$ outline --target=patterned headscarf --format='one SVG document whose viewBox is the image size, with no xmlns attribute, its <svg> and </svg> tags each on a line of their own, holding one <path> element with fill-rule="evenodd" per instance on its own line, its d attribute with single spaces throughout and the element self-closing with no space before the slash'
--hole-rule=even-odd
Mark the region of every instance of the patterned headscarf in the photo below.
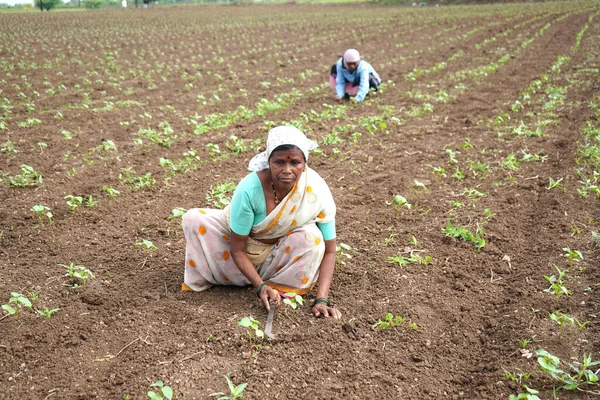
<svg viewBox="0 0 600 400">
<path fill-rule="evenodd" d="M 251 171 L 260 171 L 269 168 L 268 160 L 274 149 L 282 145 L 293 145 L 299 148 L 303 153 L 306 161 L 308 159 L 309 151 L 318 147 L 317 143 L 307 138 L 303 132 L 292 126 L 279 126 L 270 130 L 268 134 L 267 142 L 265 151 L 253 157 L 249 163 L 248 168 Z"/>
</svg>

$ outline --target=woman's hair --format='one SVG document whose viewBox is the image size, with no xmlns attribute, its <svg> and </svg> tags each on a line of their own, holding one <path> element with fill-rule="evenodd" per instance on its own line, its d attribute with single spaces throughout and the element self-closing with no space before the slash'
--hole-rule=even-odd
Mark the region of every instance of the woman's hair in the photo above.
<svg viewBox="0 0 600 400">
<path fill-rule="evenodd" d="M 274 149 L 273 150 L 269 156 L 268 161 L 270 161 L 271 157 L 275 152 L 280 151 L 285 151 L 295 149 L 299 150 L 302 155 L 304 162 L 306 162 L 306 158 L 304 154 L 300 148 L 294 145 L 290 144 L 284 144 L 279 146 L 278 146 Z"/>
</svg>

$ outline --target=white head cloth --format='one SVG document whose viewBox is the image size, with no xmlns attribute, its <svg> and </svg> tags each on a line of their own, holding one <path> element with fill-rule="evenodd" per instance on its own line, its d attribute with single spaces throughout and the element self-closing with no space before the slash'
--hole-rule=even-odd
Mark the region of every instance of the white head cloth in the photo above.
<svg viewBox="0 0 600 400">
<path fill-rule="evenodd" d="M 359 62 L 360 60 L 360 55 L 357 49 L 348 49 L 344 54 L 343 58 L 345 63 L 349 63 Z"/>
<path fill-rule="evenodd" d="M 303 153 L 306 161 L 308 159 L 309 151 L 318 147 L 317 143 L 307 138 L 303 132 L 292 126 L 279 126 L 270 130 L 268 134 L 267 142 L 265 151 L 253 157 L 249 163 L 248 168 L 251 171 L 260 171 L 269 168 L 268 159 L 275 148 L 282 145 L 293 145 L 299 148 Z"/>
</svg>

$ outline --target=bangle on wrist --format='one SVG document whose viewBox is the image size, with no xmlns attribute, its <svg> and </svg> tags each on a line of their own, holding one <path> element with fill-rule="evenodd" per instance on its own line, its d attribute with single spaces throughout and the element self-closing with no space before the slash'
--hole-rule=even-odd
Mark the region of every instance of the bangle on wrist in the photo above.
<svg viewBox="0 0 600 400">
<path fill-rule="evenodd" d="M 257 288 L 256 292 L 258 297 L 260 297 L 261 292 L 263 287 L 265 286 L 269 286 L 264 282 L 260 284 Z"/>
<path fill-rule="evenodd" d="M 319 303 L 326 303 L 328 307 L 329 305 L 330 307 L 330 302 L 328 298 L 320 297 L 322 298 L 316 298 L 314 301 L 314 305 L 317 305 Z"/>
</svg>

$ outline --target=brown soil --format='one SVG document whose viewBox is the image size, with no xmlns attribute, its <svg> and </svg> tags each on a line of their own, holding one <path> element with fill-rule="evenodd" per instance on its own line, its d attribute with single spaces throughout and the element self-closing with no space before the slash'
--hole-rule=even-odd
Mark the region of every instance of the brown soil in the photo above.
<svg viewBox="0 0 600 400">
<path fill-rule="evenodd" d="M 2 104 L 0 210 L 0 294 L 6 302 L 12 292 L 40 292 L 36 309 L 61 308 L 48 320 L 22 308 L 20 317 L 6 316 L 0 322 L 0 399 L 145 399 L 151 383 L 161 379 L 182 399 L 199 399 L 227 389 L 223 375 L 229 373 L 234 383 L 248 382 L 245 398 L 360 399 L 506 399 L 525 390 L 503 372 L 534 372 L 526 383 L 545 399 L 552 398 L 552 380 L 538 369 L 536 357 L 523 357 L 521 340 L 530 339 L 525 351 L 544 349 L 561 358 L 563 368 L 589 353 L 598 359 L 599 256 L 590 231 L 598 231 L 600 204 L 593 194 L 587 200 L 578 195 L 577 148 L 584 142 L 580 130 L 595 114 L 587 105 L 598 93 L 599 33 L 598 4 L 565 2 L 493 6 L 398 8 L 363 5 L 309 5 L 182 7 L 72 13 L 0 14 Z M 206 197 L 213 185 L 241 179 L 271 125 L 293 120 L 320 144 L 336 128 L 342 142 L 322 145 L 323 153 L 311 155 L 310 164 L 330 183 L 338 208 L 338 242 L 351 246 L 340 258 L 330 297 L 343 314 L 343 321 L 314 319 L 307 305 L 296 311 L 282 306 L 273 325 L 276 341 L 258 340 L 252 352 L 246 331 L 235 325 L 243 316 L 253 316 L 264 326 L 266 316 L 251 288 L 220 287 L 201 293 L 181 292 L 185 244 L 178 220 L 168 220 L 173 208 L 211 207 Z M 335 106 L 325 85 L 329 67 L 347 47 L 357 47 L 388 84 L 360 105 Z M 510 110 L 531 82 L 549 73 L 549 86 L 568 88 L 540 138 L 497 133 L 549 116 L 543 107 L 548 97 L 540 90 L 520 114 Z M 275 101 L 278 95 L 292 93 L 285 107 L 194 135 L 189 117 L 202 122 L 208 114 L 232 112 L 242 106 L 255 111 L 260 98 Z M 198 169 L 168 176 L 158 159 L 180 160 L 190 147 L 204 160 Z M 473 243 L 444 236 L 447 221 L 474 232 L 481 226 L 487 244 L 479 252 Z M 144 138 L 142 146 L 133 143 L 142 127 L 162 132 L 166 120 L 176 136 L 168 149 Z M 138 176 L 150 172 L 157 182 L 153 189 L 136 190 L 118 180 L 123 168 L 132 168 Z M 74 291 L 59 264 L 82 264 L 96 276 Z M 9 177 L 19 174 L 23 163 L 43 174 L 43 184 L 26 188 L 11 187 Z M 545 277 L 556 273 L 555 265 L 568 273 L 564 283 L 571 293 L 555 301 Z M 503 169 L 502 162 L 511 152 L 521 157 L 522 150 L 547 156 L 545 162 L 522 162 L 517 170 Z M 558 310 L 589 324 L 583 329 L 566 323 L 561 332 L 548 314 Z M 387 313 L 403 316 L 407 322 L 389 330 L 371 327 Z M 100 203 L 69 212 L 64 196 L 92 197 Z M 431 257 L 431 264 L 397 264 L 388 258 L 411 253 Z M 39 225 L 31 209 L 35 204 L 50 206 L 55 223 Z M 243 139 L 250 151 L 235 155 L 225 146 L 231 134 Z M 593 399 L 599 393 L 559 391 L 560 399 Z M 479 75 L 468 72 L 507 55 L 509 61 Z M 585 259 L 569 265 L 562 248 L 579 250 Z M 398 210 L 389 203 L 399 193 L 413 205 Z M 370 134 L 365 126 L 368 116 L 385 122 Z M 570 57 L 558 72 L 548 73 L 559 55 Z M 146 239 L 159 249 L 146 254 L 136 244 Z M 96 150 L 105 140 L 113 140 L 118 152 Z M 218 144 L 224 157 L 210 157 L 208 143 Z M 547 190 L 550 178 L 563 178 L 564 187 Z M 432 103 L 435 111 L 418 115 L 414 107 Z M 416 68 L 427 71 L 411 82 L 404 77 Z M 439 94 L 440 89 L 449 93 L 448 101 L 420 96 Z M 103 190 L 104 185 L 121 191 L 113 200 Z M 433 175 L 431 166 L 446 168 L 446 177 Z M 488 166 L 487 173 L 468 169 L 478 162 Z M 32 117 L 42 122 L 32 127 L 18 126 Z M 496 126 L 493 121 L 505 112 L 512 118 Z M 465 171 L 465 179 L 453 179 L 456 166 Z M 578 48 L 573 49 L 578 34 L 589 23 Z M 447 148 L 457 152 L 457 164 L 450 163 Z M 426 185 L 427 191 L 414 186 L 415 179 Z M 486 193 L 479 200 L 467 194 Z M 7 151 L 8 140 L 18 152 Z M 496 215 L 484 217 L 485 208 Z"/>
</svg>

